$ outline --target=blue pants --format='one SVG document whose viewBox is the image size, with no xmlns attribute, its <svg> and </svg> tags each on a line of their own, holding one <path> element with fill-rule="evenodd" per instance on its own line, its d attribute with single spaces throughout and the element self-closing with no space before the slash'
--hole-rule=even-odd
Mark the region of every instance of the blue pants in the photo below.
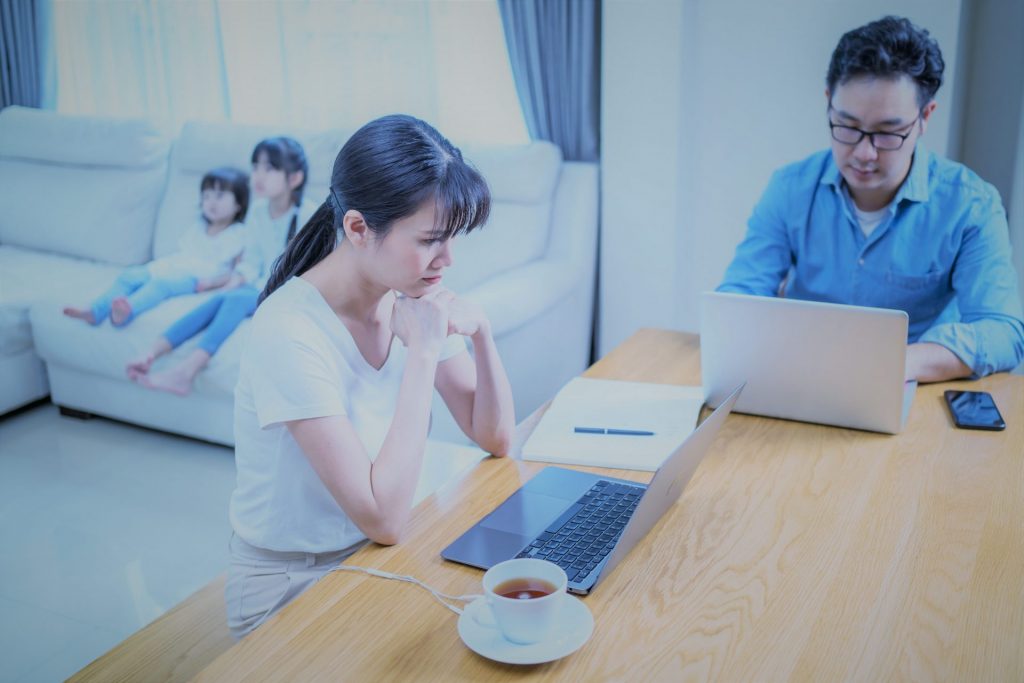
<svg viewBox="0 0 1024 683">
<path fill-rule="evenodd" d="M 213 356 L 230 334 L 247 318 L 255 312 L 260 292 L 253 287 L 246 285 L 214 296 L 181 318 L 165 331 L 163 335 L 174 349 L 203 330 L 207 330 L 197 346 Z"/>
<path fill-rule="evenodd" d="M 197 281 L 195 277 L 167 278 L 153 278 L 147 266 L 135 266 L 124 270 L 109 289 L 92 303 L 91 310 L 94 317 L 94 324 L 99 324 L 110 315 L 112 301 L 119 297 L 126 297 L 131 307 L 131 315 L 121 324 L 126 324 L 140 314 L 167 299 L 195 292 Z"/>
</svg>

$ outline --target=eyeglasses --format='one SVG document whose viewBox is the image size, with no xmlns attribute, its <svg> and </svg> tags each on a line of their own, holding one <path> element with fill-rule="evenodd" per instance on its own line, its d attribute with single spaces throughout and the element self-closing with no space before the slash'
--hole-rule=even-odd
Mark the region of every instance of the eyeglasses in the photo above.
<svg viewBox="0 0 1024 683">
<path fill-rule="evenodd" d="M 892 132 L 869 132 L 858 128 L 836 124 L 830 120 L 829 125 L 832 138 L 838 142 L 852 146 L 857 146 L 866 135 L 869 139 L 871 144 L 877 150 L 893 151 L 901 148 L 906 140 L 912 133 L 911 127 L 920 119 L 920 112 L 915 119 L 904 127 L 908 132 L 904 134 Z M 830 105 L 829 112 L 834 111 Z"/>
</svg>

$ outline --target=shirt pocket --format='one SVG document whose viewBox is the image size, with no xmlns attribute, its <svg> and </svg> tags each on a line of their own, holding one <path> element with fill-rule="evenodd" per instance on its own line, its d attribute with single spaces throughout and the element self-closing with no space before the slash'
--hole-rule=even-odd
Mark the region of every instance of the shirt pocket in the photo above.
<svg viewBox="0 0 1024 683">
<path fill-rule="evenodd" d="M 948 273 L 941 271 L 933 271 L 923 274 L 908 274 L 893 270 L 889 270 L 884 273 L 885 299 L 889 308 L 907 311 L 911 318 L 918 320 L 932 318 L 938 315 L 950 300 L 951 292 L 948 282 Z"/>
</svg>

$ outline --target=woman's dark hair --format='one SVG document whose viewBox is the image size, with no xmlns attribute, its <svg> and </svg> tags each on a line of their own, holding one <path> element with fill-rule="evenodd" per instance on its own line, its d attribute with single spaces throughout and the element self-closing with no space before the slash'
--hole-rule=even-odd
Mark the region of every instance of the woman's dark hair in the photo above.
<svg viewBox="0 0 1024 683">
<path fill-rule="evenodd" d="M 436 208 L 433 239 L 444 240 L 469 232 L 485 223 L 490 211 L 490 193 L 484 178 L 462 158 L 462 153 L 435 129 L 424 121 L 405 115 L 389 115 L 372 121 L 361 128 L 344 144 L 334 163 L 329 195 L 276 262 L 260 302 L 293 276 L 300 275 L 328 256 L 336 246 L 343 227 L 343 217 L 348 210 L 358 210 L 377 239 L 385 238 L 394 222 L 415 213 L 427 200 L 433 200 Z"/>
<path fill-rule="evenodd" d="M 201 180 L 201 192 L 210 189 L 231 191 L 239 207 L 234 217 L 234 222 L 240 222 L 244 220 L 247 212 L 249 200 L 249 175 L 240 170 L 232 167 L 220 167 L 207 172 Z M 207 220 L 204 214 L 203 219 Z"/>
<path fill-rule="evenodd" d="M 300 143 L 293 138 L 282 136 L 265 139 L 258 143 L 252 152 L 251 163 L 256 164 L 259 159 L 260 154 L 265 154 L 271 167 L 288 175 L 301 171 L 303 175 L 302 183 L 292 190 L 292 202 L 296 207 L 301 204 L 306 183 L 308 179 L 308 164 L 304 149 Z M 297 218 L 293 213 L 287 234 L 288 242 L 295 235 L 297 227 Z"/>
<path fill-rule="evenodd" d="M 921 109 L 933 99 L 942 82 L 944 63 L 939 46 L 926 30 L 918 27 L 905 18 L 887 16 L 881 19 L 852 30 L 842 36 L 832 55 L 826 79 L 829 92 L 834 93 L 837 84 L 842 85 L 854 78 L 862 76 L 888 78 L 895 78 L 904 74 L 915 81 L 918 92 L 918 105 Z"/>
</svg>

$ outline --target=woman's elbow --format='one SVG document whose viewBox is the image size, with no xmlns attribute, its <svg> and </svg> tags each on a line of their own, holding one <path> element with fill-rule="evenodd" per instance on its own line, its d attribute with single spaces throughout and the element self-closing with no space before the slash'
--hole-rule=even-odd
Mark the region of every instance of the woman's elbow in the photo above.
<svg viewBox="0 0 1024 683">
<path fill-rule="evenodd" d="M 384 546 L 392 546 L 398 544 L 400 540 L 400 535 L 395 533 L 385 532 L 380 532 L 369 535 L 370 540 L 377 544 Z"/>
<path fill-rule="evenodd" d="M 511 430 L 497 430 L 486 438 L 480 439 L 477 444 L 484 450 L 497 457 L 504 457 L 508 455 L 511 448 L 512 434 Z"/>
<path fill-rule="evenodd" d="M 371 541 L 380 545 L 389 546 L 395 545 L 400 542 L 405 529 L 407 518 L 379 518 L 381 519 L 370 520 L 363 524 L 359 525 L 361 529 Z"/>
</svg>

